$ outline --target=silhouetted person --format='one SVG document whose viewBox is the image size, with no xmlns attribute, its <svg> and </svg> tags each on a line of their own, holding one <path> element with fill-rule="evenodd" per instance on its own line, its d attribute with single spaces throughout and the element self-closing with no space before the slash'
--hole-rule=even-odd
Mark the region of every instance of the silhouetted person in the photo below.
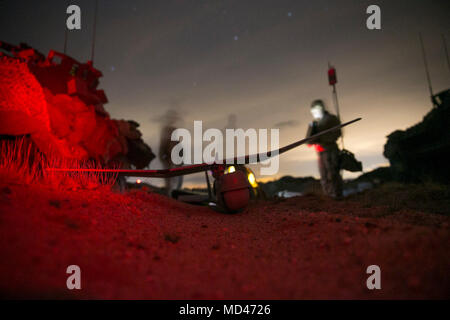
<svg viewBox="0 0 450 320">
<path fill-rule="evenodd" d="M 336 142 L 341 135 L 341 130 L 335 130 L 335 131 L 328 133 L 317 138 L 312 141 L 311 144 L 315 144 L 319 157 L 319 167 L 322 189 L 325 194 L 334 198 L 342 198 L 343 181 L 340 174 L 339 159 L 340 152 Z M 311 113 L 314 119 L 314 121 L 309 124 L 307 135 L 309 137 L 320 132 L 331 128 L 340 124 L 339 120 L 335 115 L 331 114 L 326 110 L 324 102 L 321 100 L 315 100 L 311 105 Z"/>
<path fill-rule="evenodd" d="M 168 110 L 163 119 L 164 124 L 162 128 L 161 133 L 159 152 L 159 156 L 162 164 L 165 169 L 177 167 L 172 161 L 171 154 L 172 150 L 179 141 L 172 141 L 171 138 L 172 132 L 177 129 L 176 123 L 179 119 L 178 113 L 174 110 Z M 165 185 L 167 196 L 171 196 L 173 190 L 177 190 L 181 189 L 183 181 L 183 176 L 177 176 L 179 177 L 165 178 Z"/>
</svg>

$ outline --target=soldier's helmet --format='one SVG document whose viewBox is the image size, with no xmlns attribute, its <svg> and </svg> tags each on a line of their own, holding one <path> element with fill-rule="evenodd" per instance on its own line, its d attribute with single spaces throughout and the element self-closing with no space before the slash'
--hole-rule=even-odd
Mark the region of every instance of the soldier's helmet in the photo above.
<svg viewBox="0 0 450 320">
<path fill-rule="evenodd" d="M 314 100 L 311 104 L 311 109 L 316 108 L 320 108 L 320 106 L 323 110 L 327 110 L 326 109 L 324 101 L 320 99 L 318 99 Z"/>
<path fill-rule="evenodd" d="M 310 111 L 312 115 L 315 120 L 321 120 L 324 115 L 326 109 L 323 100 L 317 99 L 312 102 Z"/>
</svg>

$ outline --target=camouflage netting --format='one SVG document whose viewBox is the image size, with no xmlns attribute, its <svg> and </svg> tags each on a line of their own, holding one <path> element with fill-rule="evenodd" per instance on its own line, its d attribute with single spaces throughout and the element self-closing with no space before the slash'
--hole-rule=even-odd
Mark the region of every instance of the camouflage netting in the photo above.
<svg viewBox="0 0 450 320">
<path fill-rule="evenodd" d="M 33 75 L 29 71 L 27 64 L 18 60 L 3 56 L 0 61 L 0 118 L 2 121 L 0 129 L 2 133 L 7 133 L 13 135 L 18 135 L 30 133 L 42 130 L 50 130 L 47 107 L 43 90 L 41 86 Z"/>
<path fill-rule="evenodd" d="M 132 164 L 139 168 L 147 166 L 154 157 L 152 150 L 143 142 L 136 121 L 112 120 L 102 105 L 108 101 L 102 90 L 96 90 L 101 72 L 93 68 L 90 63 L 82 64 L 71 58 L 52 51 L 46 59 L 37 51 L 28 47 L 14 47 L 0 42 L 0 48 L 12 52 L 12 55 L 3 54 L 0 50 L 0 135 L 13 136 L 28 135 L 44 154 L 54 154 L 67 158 L 82 160 L 93 159 L 105 164 L 119 161 L 126 167 Z M 63 61 L 58 63 L 53 61 L 53 55 L 60 57 Z"/>
</svg>

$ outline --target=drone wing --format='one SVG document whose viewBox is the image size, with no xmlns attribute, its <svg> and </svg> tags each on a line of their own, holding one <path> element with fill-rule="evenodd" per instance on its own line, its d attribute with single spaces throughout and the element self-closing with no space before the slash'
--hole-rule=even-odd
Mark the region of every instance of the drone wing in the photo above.
<svg viewBox="0 0 450 320">
<path fill-rule="evenodd" d="M 331 128 L 323 131 L 312 136 L 295 142 L 281 148 L 277 150 L 273 150 L 266 153 L 261 153 L 253 155 L 248 155 L 241 157 L 235 157 L 234 159 L 230 159 L 226 160 L 225 164 L 245 164 L 256 163 L 267 160 L 269 158 L 277 156 L 288 151 L 308 142 L 318 137 L 326 134 L 332 131 L 340 129 L 346 126 L 358 121 L 363 118 L 357 118 L 347 122 Z"/>
<path fill-rule="evenodd" d="M 149 170 L 107 169 L 77 169 L 55 168 L 48 168 L 47 171 L 58 172 L 87 172 L 111 174 L 117 174 L 118 176 L 141 177 L 166 178 L 174 177 L 178 176 L 191 174 L 205 171 L 210 169 L 216 165 L 203 163 L 201 164 L 188 165 L 174 168 L 166 169 Z"/>
<path fill-rule="evenodd" d="M 191 174 L 213 169 L 215 167 L 220 164 L 214 163 L 211 164 L 203 163 L 201 164 L 188 165 L 169 169 L 151 170 L 137 170 L 115 169 L 76 169 L 54 168 L 48 168 L 47 171 L 58 172 L 89 172 L 102 173 L 117 174 L 118 176 L 141 177 L 167 178 Z M 236 157 L 230 160 L 226 160 L 224 164 L 247 164 L 260 162 L 276 156 L 295 148 L 312 140 L 318 137 L 351 124 L 362 119 L 358 118 L 353 120 L 326 130 L 307 138 L 298 141 L 283 147 L 277 150 L 270 151 L 266 153 L 261 153 L 254 155 L 247 155 L 243 157 Z"/>
</svg>

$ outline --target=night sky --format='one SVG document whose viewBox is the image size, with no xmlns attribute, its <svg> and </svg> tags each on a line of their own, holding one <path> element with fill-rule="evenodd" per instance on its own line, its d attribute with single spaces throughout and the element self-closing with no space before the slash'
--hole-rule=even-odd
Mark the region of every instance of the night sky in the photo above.
<svg viewBox="0 0 450 320">
<path fill-rule="evenodd" d="M 303 138 L 311 118 L 309 108 L 311 101 L 318 98 L 324 99 L 332 111 L 331 91 L 326 76 L 328 60 L 337 68 L 341 116 L 344 121 L 361 116 L 364 120 L 345 130 L 345 146 L 358 156 L 367 171 L 388 162 L 382 155 L 387 134 L 397 129 L 404 129 L 418 122 L 431 108 L 417 32 L 422 32 L 427 52 L 434 91 L 438 92 L 450 87 L 450 74 L 445 57 L 441 35 L 445 35 L 450 46 L 450 1 L 363 1 L 359 0 L 295 1 L 204 0 L 190 1 L 129 1 L 99 0 L 97 35 L 94 65 L 104 73 L 99 86 L 106 91 L 109 101 L 105 107 L 113 118 L 134 119 L 140 123 L 145 140 L 157 154 L 161 124 L 157 121 L 170 107 L 183 115 L 183 127 L 191 128 L 194 120 L 203 120 L 205 127 L 224 128 L 227 122 L 228 114 L 237 114 L 237 126 L 245 128 L 280 128 L 280 145 Z M 51 49 L 63 51 L 67 4 L 79 4 L 82 12 L 82 30 L 69 32 L 67 53 L 83 63 L 90 58 L 94 1 L 42 1 L 0 0 L 0 39 L 15 44 L 25 42 L 46 54 Z M 318 175 L 315 151 L 302 147 L 281 156 L 279 177 L 287 174 L 295 176 Z M 366 29 L 366 7 L 374 3 L 381 7 L 382 30 Z M 201 174 L 185 179 L 192 184 L 204 180 Z M 154 159 L 150 168 L 160 168 L 160 162 Z"/>
</svg>

